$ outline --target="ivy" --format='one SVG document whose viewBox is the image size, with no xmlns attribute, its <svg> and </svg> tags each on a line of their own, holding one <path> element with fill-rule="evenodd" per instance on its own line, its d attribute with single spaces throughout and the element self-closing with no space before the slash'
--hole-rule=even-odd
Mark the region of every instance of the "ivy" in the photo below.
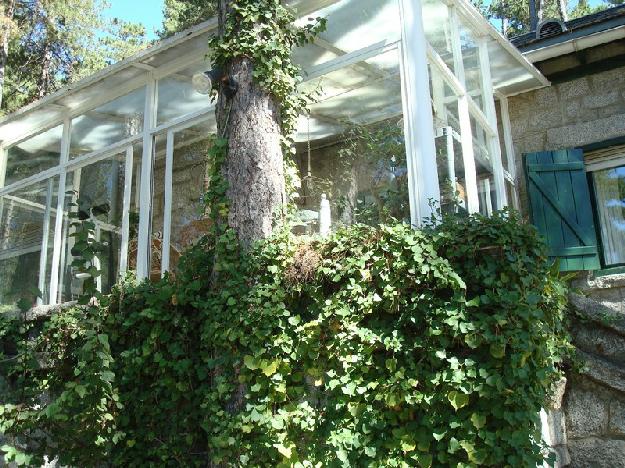
<svg viewBox="0 0 625 468">
<path fill-rule="evenodd" d="M 565 287 L 550 266 L 535 230 L 507 211 L 488 219 L 481 216 L 446 218 L 436 226 L 418 232 L 403 224 L 368 227 L 360 225 L 341 230 L 326 240 L 295 238 L 284 229 L 249 252 L 239 251 L 227 227 L 205 238 L 184 255 L 179 271 L 157 283 L 126 281 L 116 287 L 108 301 L 97 306 L 63 310 L 44 323 L 22 327 L 23 321 L 3 317 L 0 328 L 6 342 L 2 369 L 11 384 L 0 407 L 0 429 L 13 442 L 4 447 L 7 458 L 33 465 L 41 462 L 43 455 L 58 456 L 64 465 L 205 466 L 209 461 L 234 466 L 533 466 L 542 461 L 538 413 L 570 350 L 565 328 Z M 9 360 L 17 351 L 7 343 L 24 342 L 19 360 Z M 226 142 L 217 143 L 216 158 L 223 154 Z"/>
<path fill-rule="evenodd" d="M 279 0 L 238 0 L 230 2 L 231 10 L 227 16 L 222 33 L 211 38 L 209 42 L 210 53 L 213 61 L 217 66 L 223 67 L 231 61 L 241 57 L 246 57 L 252 60 L 254 68 L 253 75 L 259 85 L 273 95 L 281 103 L 282 133 L 287 139 L 287 146 L 291 146 L 288 137 L 294 132 L 298 117 L 306 108 L 310 98 L 298 92 L 298 86 L 301 81 L 301 70 L 292 60 L 292 51 L 295 47 L 304 45 L 325 29 L 326 22 L 324 18 L 309 19 L 308 23 L 301 27 L 294 25 L 295 18 L 293 12 Z"/>
</svg>

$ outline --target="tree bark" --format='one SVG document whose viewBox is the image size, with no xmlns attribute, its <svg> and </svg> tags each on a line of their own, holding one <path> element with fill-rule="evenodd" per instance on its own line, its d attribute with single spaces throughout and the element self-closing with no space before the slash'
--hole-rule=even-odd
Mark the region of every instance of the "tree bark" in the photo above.
<svg viewBox="0 0 625 468">
<path fill-rule="evenodd" d="M 228 223 L 237 233 L 243 247 L 248 248 L 254 241 L 268 237 L 272 232 L 277 217 L 281 217 L 285 202 L 284 164 L 281 143 L 281 123 L 280 104 L 274 97 L 255 82 L 253 77 L 254 63 L 249 57 L 237 57 L 226 66 L 224 71 L 238 83 L 238 90 L 233 97 L 228 98 L 221 83 L 216 112 L 219 135 L 223 135 L 230 142 L 222 173 L 229 185 L 227 195 L 230 206 Z M 219 22 L 221 34 L 233 0 L 219 0 Z"/>
<path fill-rule="evenodd" d="M 0 51 L 0 108 L 2 107 L 3 95 L 6 70 L 8 59 L 9 50 L 10 28 L 11 30 L 10 24 L 13 19 L 15 7 L 15 0 L 8 0 L 5 5 L 5 10 L 3 13 L 5 24 L 2 25 Z"/>
<path fill-rule="evenodd" d="M 544 6 L 543 0 L 529 0 L 529 6 L 530 28 L 531 31 L 537 31 L 538 25 L 542 20 L 543 12 L 543 4 Z"/>
</svg>

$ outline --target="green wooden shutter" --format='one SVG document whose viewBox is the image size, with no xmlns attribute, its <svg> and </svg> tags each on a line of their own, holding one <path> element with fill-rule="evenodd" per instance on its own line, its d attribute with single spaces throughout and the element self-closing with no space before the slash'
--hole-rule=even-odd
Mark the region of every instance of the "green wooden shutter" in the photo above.
<svg viewBox="0 0 625 468">
<path fill-rule="evenodd" d="M 548 244 L 550 258 L 560 258 L 560 267 L 562 271 L 591 270 L 600 269 L 596 233 L 588 183 L 584 166 L 583 152 L 579 149 L 525 154 L 525 164 L 532 222 L 546 239 Z"/>
</svg>

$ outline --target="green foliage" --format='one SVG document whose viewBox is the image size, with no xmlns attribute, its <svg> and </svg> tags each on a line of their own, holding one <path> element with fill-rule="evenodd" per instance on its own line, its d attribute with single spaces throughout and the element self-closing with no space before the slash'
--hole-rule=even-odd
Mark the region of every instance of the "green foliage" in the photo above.
<svg viewBox="0 0 625 468">
<path fill-rule="evenodd" d="M 3 3 L 12 4 L 15 8 L 0 8 L 0 36 L 7 36 L 7 62 L 5 80 L 0 86 L 0 92 L 3 96 L 1 113 L 11 112 L 57 89 L 67 83 L 76 81 L 130 55 L 147 44 L 144 27 L 117 19 L 107 20 L 102 13 L 109 5 L 106 0 L 49 0 L 43 1 L 11 0 Z"/>
<path fill-rule="evenodd" d="M 214 16 L 216 12 L 216 0 L 164 0 L 163 15 L 164 17 L 162 30 L 158 34 L 164 38 L 200 23 Z"/>
<path fill-rule="evenodd" d="M 155 283 L 127 281 L 117 287 L 109 300 L 97 307 L 64 310 L 41 326 L 5 316 L 0 323 L 5 343 L 23 343 L 4 352 L 20 358 L 2 361 L 3 372 L 12 384 L 0 407 L 0 428 L 14 442 L 3 448 L 7 456 L 28 464 L 40 463 L 43 454 L 60 456 L 62 464 L 93 467 L 103 462 L 125 466 L 205 466 L 208 460 L 238 466 L 532 466 L 541 461 L 538 412 L 570 349 L 564 327 L 565 287 L 550 268 L 535 231 L 512 213 L 501 213 L 490 219 L 479 216 L 445 219 L 437 226 L 418 232 L 401 223 L 373 228 L 360 225 L 342 230 L 326 240 L 294 238 L 285 229 L 244 255 L 238 248 L 231 231 L 224 225 L 185 254 L 177 274 Z M 217 159 L 224 155 L 228 143 L 219 140 L 213 150 Z M 225 187 L 217 187 L 212 202 L 218 202 Z"/>
</svg>

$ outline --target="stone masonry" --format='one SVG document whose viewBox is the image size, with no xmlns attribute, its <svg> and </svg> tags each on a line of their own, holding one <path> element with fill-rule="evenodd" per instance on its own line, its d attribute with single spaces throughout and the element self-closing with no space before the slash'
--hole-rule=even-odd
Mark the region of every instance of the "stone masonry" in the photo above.
<svg viewBox="0 0 625 468">
<path fill-rule="evenodd" d="M 571 332 L 583 366 L 579 373 L 570 372 L 547 414 L 550 431 L 550 443 L 558 455 L 558 466 L 585 467 L 625 468 L 625 274 L 597 277 L 590 273 L 583 273 L 572 284 L 581 294 L 571 295 L 571 312 L 574 318 Z M 523 153 L 573 148 L 625 136 L 625 66 L 617 69 L 583 77 L 509 98 L 511 125 L 515 150 L 519 189 L 522 209 L 527 207 L 526 185 L 522 157 Z"/>
<path fill-rule="evenodd" d="M 509 98 L 509 108 L 512 134 L 517 162 L 518 185 L 523 206 L 526 206 L 526 188 L 521 155 L 525 153 L 573 148 L 625 136 L 625 66 L 526 93 Z"/>
</svg>

